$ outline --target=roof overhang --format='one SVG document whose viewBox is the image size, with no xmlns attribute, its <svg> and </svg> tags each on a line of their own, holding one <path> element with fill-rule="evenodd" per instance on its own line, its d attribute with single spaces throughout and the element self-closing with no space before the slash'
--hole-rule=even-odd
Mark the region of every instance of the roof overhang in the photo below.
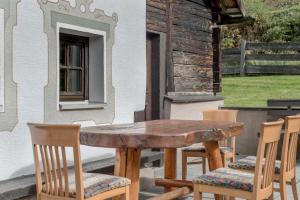
<svg viewBox="0 0 300 200">
<path fill-rule="evenodd" d="M 231 24 L 241 23 L 246 22 L 250 22 L 255 20 L 255 19 L 248 16 L 247 16 L 244 5 L 244 1 L 242 0 L 213 0 L 212 2 L 213 6 L 218 12 L 220 16 L 220 18 L 217 23 L 220 25 Z"/>
</svg>

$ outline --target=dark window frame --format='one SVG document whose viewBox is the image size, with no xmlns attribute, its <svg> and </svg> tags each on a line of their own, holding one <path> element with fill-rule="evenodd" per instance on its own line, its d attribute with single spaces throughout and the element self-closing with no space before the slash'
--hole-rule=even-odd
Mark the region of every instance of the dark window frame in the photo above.
<svg viewBox="0 0 300 200">
<path fill-rule="evenodd" d="M 59 33 L 59 48 L 61 48 L 61 44 L 63 44 L 65 49 L 64 54 L 65 59 L 65 63 L 61 65 L 61 61 L 59 60 L 59 77 L 61 76 L 61 71 L 64 70 L 65 72 L 65 90 L 61 92 L 61 78 L 59 78 L 59 88 L 60 101 L 80 101 L 89 99 L 89 92 L 88 94 L 89 88 L 89 71 L 88 73 L 89 67 L 89 38 L 71 34 Z M 69 78 L 68 74 L 70 74 L 70 70 L 74 70 L 81 71 L 80 82 L 81 87 L 79 92 L 70 92 L 69 89 L 68 78 Z M 77 67 L 70 66 L 70 62 L 69 55 L 71 45 L 77 45 L 81 46 L 80 56 L 80 60 L 81 66 Z M 59 55 L 59 59 L 61 58 L 61 55 Z M 61 54 L 61 51 L 58 52 Z"/>
</svg>

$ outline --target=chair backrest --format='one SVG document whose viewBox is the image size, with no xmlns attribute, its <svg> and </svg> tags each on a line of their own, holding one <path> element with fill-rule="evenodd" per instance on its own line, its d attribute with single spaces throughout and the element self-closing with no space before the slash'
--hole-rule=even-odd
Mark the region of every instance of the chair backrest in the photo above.
<svg viewBox="0 0 300 200">
<path fill-rule="evenodd" d="M 70 197 L 69 178 L 69 172 L 67 163 L 66 148 L 69 148 L 73 150 L 74 167 L 75 173 L 76 195 L 76 199 L 80 200 L 84 198 L 82 167 L 80 155 L 80 143 L 79 139 L 80 133 L 80 125 L 58 125 L 42 124 L 28 123 L 31 133 L 36 170 L 37 186 L 37 193 L 38 197 L 45 194 L 47 195 L 61 197 Z M 45 185 L 44 186 L 44 193 L 43 190 L 41 168 L 40 161 L 42 161 Z"/>
<path fill-rule="evenodd" d="M 203 118 L 204 120 L 221 121 L 235 122 L 237 121 L 237 117 L 238 111 L 236 110 L 208 110 L 203 112 Z M 227 140 L 220 141 L 219 144 L 221 146 L 228 146 L 228 140 L 230 140 L 230 145 L 233 151 L 235 151 L 235 137 L 232 137 Z"/>
<path fill-rule="evenodd" d="M 261 126 L 261 133 L 259 141 L 255 171 L 254 182 L 254 194 L 258 195 L 262 192 L 266 194 L 272 194 L 273 188 L 273 181 L 275 169 L 275 164 L 277 152 L 277 149 L 283 124 L 284 124 L 284 120 L 280 119 L 278 121 L 274 122 L 263 123 Z"/>
<path fill-rule="evenodd" d="M 297 156 L 297 152 L 298 136 L 300 132 L 300 115 L 297 115 L 293 116 L 287 116 L 286 119 L 284 139 L 282 148 L 281 161 L 281 169 L 280 173 L 284 176 L 284 174 L 290 172 L 295 173 L 296 162 Z"/>
</svg>

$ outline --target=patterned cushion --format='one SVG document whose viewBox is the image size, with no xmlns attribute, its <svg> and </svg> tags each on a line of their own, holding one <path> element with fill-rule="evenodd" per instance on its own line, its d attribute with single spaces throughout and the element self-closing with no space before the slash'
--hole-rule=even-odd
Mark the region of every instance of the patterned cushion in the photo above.
<svg viewBox="0 0 300 200">
<path fill-rule="evenodd" d="M 111 190 L 122 187 L 127 186 L 131 184 L 130 180 L 126 178 L 108 175 L 92 173 L 83 173 L 84 195 L 85 198 L 89 198 L 98 194 Z M 67 177 L 69 177 L 69 192 L 71 197 L 76 197 L 76 192 L 75 175 L 71 174 Z M 44 183 L 43 188 L 43 192 L 46 192 L 46 188 Z"/>
<path fill-rule="evenodd" d="M 201 144 L 194 144 L 196 145 L 192 145 L 188 147 L 183 148 L 182 150 L 185 151 L 202 152 L 205 153 L 206 149 L 205 151 L 205 147 Z M 221 154 L 222 153 L 227 153 L 232 152 L 232 148 L 228 147 L 220 147 Z"/>
<path fill-rule="evenodd" d="M 249 156 L 232 163 L 230 163 L 229 162 L 228 167 L 234 169 L 246 170 L 253 171 L 255 170 L 256 162 L 256 156 Z M 275 172 L 276 174 L 280 174 L 280 169 L 281 161 L 277 160 L 276 160 L 275 165 Z"/>
<path fill-rule="evenodd" d="M 226 168 L 219 168 L 219 169 L 209 172 L 194 179 L 193 182 L 195 183 L 214 186 L 224 187 L 233 189 L 237 189 L 246 191 L 251 192 L 253 191 L 253 182 L 254 176 L 252 173 L 242 172 L 237 170 Z"/>
</svg>

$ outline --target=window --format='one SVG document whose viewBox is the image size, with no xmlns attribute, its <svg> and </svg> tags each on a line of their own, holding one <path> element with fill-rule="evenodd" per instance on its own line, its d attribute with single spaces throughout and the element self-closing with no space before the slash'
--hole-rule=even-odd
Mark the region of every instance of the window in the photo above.
<svg viewBox="0 0 300 200">
<path fill-rule="evenodd" d="M 118 17 L 115 13 L 111 16 L 106 15 L 103 10 L 97 9 L 89 10 L 92 1 L 84 1 L 80 2 L 80 6 L 73 7 L 68 4 L 63 5 L 65 9 L 61 9 L 61 4 L 57 1 L 47 1 L 47 5 L 43 1 L 39 0 L 39 5 L 43 12 L 44 26 L 44 31 L 47 37 L 48 44 L 48 81 L 45 87 L 44 110 L 44 121 L 51 123 L 66 123 L 90 120 L 95 121 L 96 124 L 112 122 L 114 118 L 115 108 L 115 91 L 112 82 L 112 51 L 115 35 L 115 29 L 117 25 Z M 62 34 L 84 37 L 89 39 L 88 46 L 87 61 L 88 66 L 84 71 L 85 75 L 81 94 L 86 94 L 84 100 L 70 100 L 61 98 L 60 79 L 60 37 Z M 84 13 L 80 9 L 82 5 L 87 8 Z M 9 1 L 18 1 L 16 0 L 6 0 Z M 64 76 L 63 80 L 67 80 Z M 67 55 L 66 51 L 64 54 Z"/>
<path fill-rule="evenodd" d="M 88 83 L 89 75 L 88 71 L 89 67 L 89 38 L 70 34 L 60 33 L 60 76 L 59 74 L 60 80 L 60 101 L 77 101 L 88 100 Z"/>
<path fill-rule="evenodd" d="M 67 110 L 102 109 L 106 101 L 106 59 L 105 61 L 106 51 L 105 32 L 98 31 L 91 29 L 65 24 L 59 24 L 58 29 L 58 55 L 57 60 L 58 68 L 58 79 L 59 83 L 57 89 L 59 102 L 58 109 L 62 111 Z"/>
</svg>

